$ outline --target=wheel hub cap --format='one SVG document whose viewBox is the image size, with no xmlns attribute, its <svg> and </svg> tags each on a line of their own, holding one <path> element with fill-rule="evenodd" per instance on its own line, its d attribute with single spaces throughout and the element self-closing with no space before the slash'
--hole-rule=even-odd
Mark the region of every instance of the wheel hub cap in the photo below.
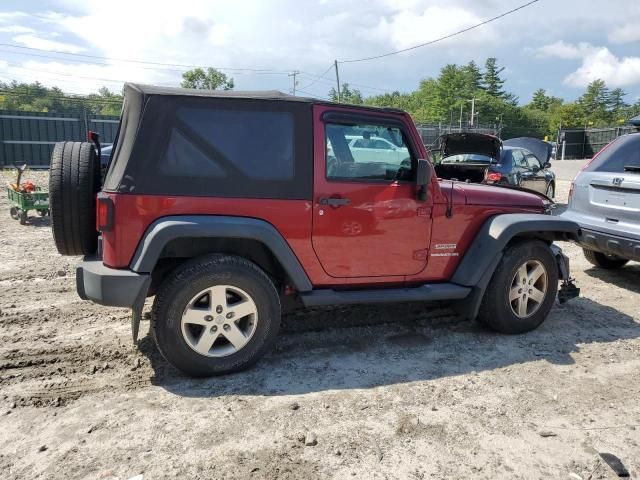
<svg viewBox="0 0 640 480">
<path fill-rule="evenodd" d="M 522 264 L 517 270 L 513 278 L 508 292 L 510 305 L 513 313 L 519 318 L 526 318 L 534 314 L 540 307 L 546 297 L 548 285 L 548 275 L 543 264 L 536 260 L 531 260 Z"/>
<path fill-rule="evenodd" d="M 181 329 L 184 340 L 191 349 L 204 356 L 211 357 L 224 357 L 237 352 L 247 344 L 255 332 L 258 319 L 258 314 L 256 305 L 252 298 L 243 290 L 237 287 L 228 285 L 218 285 L 204 290 L 195 295 L 188 303 L 183 313 L 181 321 Z"/>
</svg>

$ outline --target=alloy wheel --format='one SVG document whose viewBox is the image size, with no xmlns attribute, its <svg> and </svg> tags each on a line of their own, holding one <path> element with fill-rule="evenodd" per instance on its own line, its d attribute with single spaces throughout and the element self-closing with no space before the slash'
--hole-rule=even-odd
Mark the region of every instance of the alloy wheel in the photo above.
<svg viewBox="0 0 640 480">
<path fill-rule="evenodd" d="M 523 263 L 517 270 L 512 280 L 509 290 L 509 302 L 513 313 L 519 318 L 526 318 L 534 314 L 540 307 L 546 297 L 548 286 L 548 275 L 544 266 L 540 261 L 534 260 L 530 260 Z"/>
<path fill-rule="evenodd" d="M 181 330 L 185 341 L 191 349 L 204 356 L 211 357 L 224 357 L 235 353 L 242 349 L 249 341 L 255 332 L 258 320 L 257 306 L 249 294 L 237 287 L 229 285 L 216 285 L 198 293 L 190 300 L 182 315 L 181 324 Z"/>
</svg>

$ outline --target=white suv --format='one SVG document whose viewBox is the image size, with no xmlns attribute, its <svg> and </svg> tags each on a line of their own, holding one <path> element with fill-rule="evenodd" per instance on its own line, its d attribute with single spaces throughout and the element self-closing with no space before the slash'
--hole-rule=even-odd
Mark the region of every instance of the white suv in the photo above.
<svg viewBox="0 0 640 480">
<path fill-rule="evenodd" d="M 579 223 L 582 230 L 579 242 L 588 261 L 597 266 L 604 268 L 618 268 L 624 266 L 629 260 L 640 261 L 640 132 L 619 137 L 602 149 L 583 169 L 574 180 L 570 192 L 568 209 L 562 216 Z"/>
</svg>

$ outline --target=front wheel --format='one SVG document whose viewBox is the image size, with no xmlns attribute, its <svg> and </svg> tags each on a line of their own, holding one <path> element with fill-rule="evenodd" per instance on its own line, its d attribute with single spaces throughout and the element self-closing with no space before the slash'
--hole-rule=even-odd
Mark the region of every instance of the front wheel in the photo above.
<svg viewBox="0 0 640 480">
<path fill-rule="evenodd" d="M 527 332 L 533 330 L 543 323 L 552 307 L 557 294 L 558 282 L 558 268 L 554 257 L 548 245 L 542 241 L 532 240 L 513 245 L 506 250 L 492 277 L 482 301 L 478 317 L 481 322 L 500 333 L 515 334 Z"/>
<path fill-rule="evenodd" d="M 555 188 L 553 183 L 551 182 L 550 182 L 547 187 L 546 192 L 545 194 L 548 198 L 553 199 L 555 194 Z"/>
<path fill-rule="evenodd" d="M 159 349 L 167 361 L 187 375 L 198 377 L 225 374 L 244 369 L 256 362 L 274 343 L 279 329 L 281 310 L 278 292 L 267 275 L 253 263 L 243 258 L 229 255 L 211 255 L 190 260 L 176 269 L 160 287 L 154 302 L 152 317 L 152 331 Z"/>
</svg>

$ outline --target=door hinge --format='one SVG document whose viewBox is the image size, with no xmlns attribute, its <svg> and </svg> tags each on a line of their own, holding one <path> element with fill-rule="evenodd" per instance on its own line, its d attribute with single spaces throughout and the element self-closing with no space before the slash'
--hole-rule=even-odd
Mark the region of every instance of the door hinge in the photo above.
<svg viewBox="0 0 640 480">
<path fill-rule="evenodd" d="M 428 249 L 420 249 L 422 250 L 417 250 L 413 252 L 413 259 L 415 260 L 422 261 L 427 259 L 428 255 Z"/>
</svg>

